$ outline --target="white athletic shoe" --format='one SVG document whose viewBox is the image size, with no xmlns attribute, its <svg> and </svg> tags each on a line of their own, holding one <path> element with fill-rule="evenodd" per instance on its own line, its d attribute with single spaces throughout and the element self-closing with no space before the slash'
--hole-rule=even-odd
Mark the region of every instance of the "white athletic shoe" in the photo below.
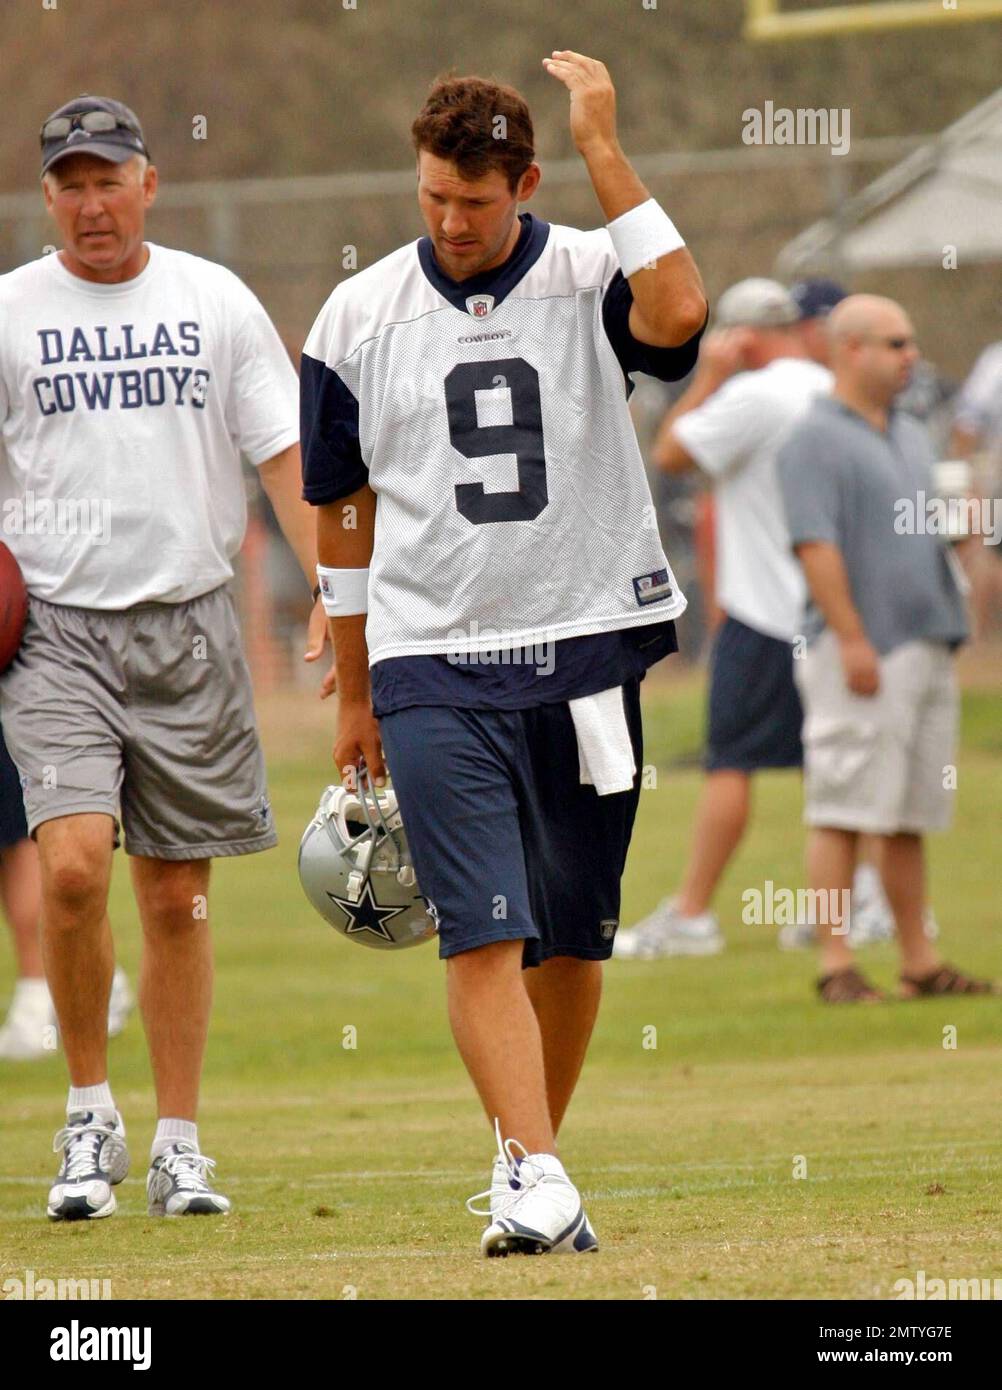
<svg viewBox="0 0 1002 1390">
<path fill-rule="evenodd" d="M 129 1169 L 129 1159 L 125 1141 L 125 1126 L 118 1111 L 111 1121 L 100 1119 L 90 1111 L 81 1110 L 69 1113 L 66 1126 L 56 1134 L 53 1146 L 55 1152 L 62 1151 L 63 1156 L 57 1179 L 49 1193 L 47 1213 L 51 1220 L 95 1219 L 109 1216 L 116 1210 L 116 1200 L 111 1188 L 123 1181 Z"/>
<path fill-rule="evenodd" d="M 109 1000 L 108 1017 L 108 1038 L 120 1035 L 124 1029 L 129 1016 L 135 1005 L 135 999 L 126 973 L 121 967 L 115 966 Z"/>
<path fill-rule="evenodd" d="M 14 995 L 5 1021 L 0 1031 L 0 1060 L 32 1060 L 49 1055 L 56 1049 L 57 1041 L 55 1012 L 45 979 L 22 979 L 17 981 Z"/>
<path fill-rule="evenodd" d="M 896 935 L 894 916 L 886 897 L 878 871 L 871 863 L 863 862 L 856 866 L 850 900 L 849 944 L 855 948 L 892 941 Z M 809 949 L 818 944 L 815 928 L 811 923 L 797 923 L 781 927 L 778 938 L 779 947 L 786 950 Z M 932 908 L 927 908 L 924 919 L 925 933 L 928 939 L 935 940 L 940 933 Z"/>
<path fill-rule="evenodd" d="M 502 1257 L 512 1254 L 583 1253 L 597 1251 L 598 1242 L 582 1206 L 580 1197 L 557 1158 L 547 1154 L 529 1155 L 521 1144 L 510 1139 L 502 1143 L 498 1129 L 499 1153 L 493 1165 L 491 1188 L 468 1199 L 466 1206 L 473 1215 L 489 1216 L 489 1223 L 480 1242 L 481 1254 L 487 1257 Z M 474 1205 L 485 1197 L 490 1200 L 487 1211 Z M 516 1160 L 513 1151 L 520 1148 L 522 1157 Z"/>
<path fill-rule="evenodd" d="M 893 940 L 895 936 L 895 925 L 893 913 L 885 894 L 879 872 L 872 863 L 864 861 L 856 866 L 850 898 L 850 944 L 855 947 Z"/>
<path fill-rule="evenodd" d="M 848 938 L 849 945 L 855 949 L 894 939 L 895 931 L 893 916 L 865 907 L 852 910 Z M 810 922 L 797 922 L 781 926 L 778 936 L 778 946 L 783 950 L 809 950 L 818 945 L 816 927 Z"/>
<path fill-rule="evenodd" d="M 17 981 L 13 999 L 0 1032 L 0 1060 L 33 1060 L 49 1055 L 58 1049 L 58 1023 L 46 980 L 29 979 Z M 108 1020 L 108 1037 L 120 1036 L 136 1003 L 125 971 L 116 966 L 109 999 Z"/>
<path fill-rule="evenodd" d="M 227 1214 L 231 1207 L 230 1201 L 211 1187 L 209 1180 L 216 1161 L 199 1153 L 194 1143 L 180 1139 L 152 1161 L 147 1178 L 148 1213 L 152 1216 L 167 1216 Z"/>
<path fill-rule="evenodd" d="M 778 934 L 778 947 L 783 950 L 796 950 L 809 949 L 817 945 L 816 928 L 812 923 L 795 922 L 787 924 L 781 927 Z"/>
<path fill-rule="evenodd" d="M 613 949 L 613 957 L 621 959 L 647 960 L 672 956 L 701 956 L 715 954 L 723 950 L 725 943 L 716 915 L 712 911 L 688 917 L 679 913 L 672 899 L 664 899 L 652 913 L 633 928 L 617 935 Z"/>
</svg>

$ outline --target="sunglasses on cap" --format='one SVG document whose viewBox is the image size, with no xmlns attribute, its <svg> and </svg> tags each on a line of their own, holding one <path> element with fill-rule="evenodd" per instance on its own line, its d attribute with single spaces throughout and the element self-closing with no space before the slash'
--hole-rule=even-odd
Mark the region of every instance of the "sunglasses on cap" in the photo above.
<svg viewBox="0 0 1002 1390">
<path fill-rule="evenodd" d="M 101 109 L 50 118 L 41 128 L 40 137 L 43 144 L 52 140 L 65 139 L 75 127 L 92 134 L 109 133 L 119 128 L 127 130 L 142 142 L 142 134 L 133 122 Z"/>
</svg>

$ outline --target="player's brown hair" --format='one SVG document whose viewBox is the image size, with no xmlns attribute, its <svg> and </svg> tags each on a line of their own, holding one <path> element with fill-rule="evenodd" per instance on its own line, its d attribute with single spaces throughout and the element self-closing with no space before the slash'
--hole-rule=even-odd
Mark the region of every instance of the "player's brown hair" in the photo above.
<svg viewBox="0 0 1002 1390">
<path fill-rule="evenodd" d="M 454 163 L 463 179 L 482 179 L 490 170 L 497 169 L 505 174 L 510 189 L 515 190 L 519 180 L 534 160 L 534 131 L 527 103 L 514 88 L 475 76 L 460 77 L 448 74 L 436 78 L 412 127 L 412 140 L 416 152 L 425 151 Z"/>
</svg>

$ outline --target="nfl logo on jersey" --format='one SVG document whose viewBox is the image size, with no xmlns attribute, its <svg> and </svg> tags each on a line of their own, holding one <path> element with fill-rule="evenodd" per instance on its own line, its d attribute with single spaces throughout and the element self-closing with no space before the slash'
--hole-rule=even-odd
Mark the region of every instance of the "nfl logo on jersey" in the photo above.
<svg viewBox="0 0 1002 1390">
<path fill-rule="evenodd" d="M 492 311 L 495 301 L 494 295 L 480 294 L 468 297 L 465 302 L 469 313 L 475 317 L 486 317 Z"/>
</svg>

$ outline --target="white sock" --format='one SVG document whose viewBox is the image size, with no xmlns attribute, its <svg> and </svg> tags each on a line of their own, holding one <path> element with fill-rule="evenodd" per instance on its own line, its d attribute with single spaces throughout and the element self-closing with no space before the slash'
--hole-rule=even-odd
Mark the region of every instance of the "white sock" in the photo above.
<svg viewBox="0 0 1002 1390">
<path fill-rule="evenodd" d="M 162 1118 L 158 1122 L 150 1153 L 151 1162 L 162 1154 L 170 1147 L 180 1141 L 191 1142 L 198 1150 L 198 1131 L 196 1122 L 175 1118 Z"/>
<path fill-rule="evenodd" d="M 116 1117 L 116 1109 L 109 1083 L 106 1082 L 86 1087 L 70 1087 L 67 1105 L 67 1114 L 76 1111 L 90 1111 L 101 1119 L 110 1120 Z"/>
</svg>

